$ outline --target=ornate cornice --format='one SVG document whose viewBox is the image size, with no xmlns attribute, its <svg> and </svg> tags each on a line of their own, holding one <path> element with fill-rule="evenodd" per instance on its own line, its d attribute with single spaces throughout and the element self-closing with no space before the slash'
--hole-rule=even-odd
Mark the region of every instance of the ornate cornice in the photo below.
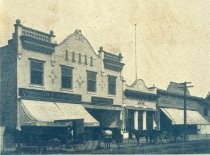
<svg viewBox="0 0 210 155">
<path fill-rule="evenodd" d="M 39 52 L 45 54 L 52 54 L 55 50 L 55 48 L 56 44 L 51 43 L 42 41 L 42 40 L 35 39 L 27 36 L 21 36 L 20 39 L 21 37 L 21 41 L 24 49 L 32 51 Z"/>
<path fill-rule="evenodd" d="M 128 89 L 125 89 L 124 94 L 127 98 L 143 99 L 148 100 L 156 100 L 158 97 L 156 94 L 143 92 L 141 91 L 132 90 Z"/>
<path fill-rule="evenodd" d="M 104 68 L 107 69 L 119 72 L 123 69 L 124 63 L 117 62 L 107 59 L 102 60 L 104 61 Z"/>
</svg>

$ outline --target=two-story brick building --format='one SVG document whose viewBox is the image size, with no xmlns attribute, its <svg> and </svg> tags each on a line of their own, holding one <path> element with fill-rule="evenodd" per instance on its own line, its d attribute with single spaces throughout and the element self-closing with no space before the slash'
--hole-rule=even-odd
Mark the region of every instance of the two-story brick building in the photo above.
<svg viewBox="0 0 210 155">
<path fill-rule="evenodd" d="M 1 125 L 6 127 L 7 132 L 10 138 L 13 130 L 25 127 L 40 126 L 56 126 L 55 122 L 60 120 L 83 119 L 86 127 L 96 126 L 109 127 L 121 127 L 122 121 L 121 117 L 122 109 L 122 86 L 123 84 L 121 72 L 123 68 L 122 58 L 121 54 L 117 55 L 104 51 L 101 46 L 97 54 L 87 39 L 83 35 L 81 30 L 76 30 L 59 44 L 55 43 L 55 36 L 52 30 L 49 34 L 25 26 L 21 24 L 20 20 L 16 20 L 14 33 L 12 35 L 12 39 L 8 41 L 8 45 L 0 48 L 1 80 L 0 84 L 1 96 L 0 104 L 1 108 Z"/>
</svg>

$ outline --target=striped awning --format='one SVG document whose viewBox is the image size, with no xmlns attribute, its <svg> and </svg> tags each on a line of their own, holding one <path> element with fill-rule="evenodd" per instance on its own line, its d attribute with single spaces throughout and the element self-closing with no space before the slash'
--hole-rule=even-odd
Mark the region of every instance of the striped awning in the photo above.
<svg viewBox="0 0 210 155">
<path fill-rule="evenodd" d="M 173 125 L 179 125 L 184 124 L 184 111 L 183 109 L 169 108 L 161 108 L 161 111 L 171 120 Z M 186 116 L 187 120 L 187 124 L 195 125 L 198 124 L 209 124 L 209 123 L 198 111 L 192 110 L 186 110 L 187 118 Z"/>
<path fill-rule="evenodd" d="M 18 120 L 19 126 L 30 125 L 42 126 L 55 125 L 59 125 L 59 121 L 62 122 L 73 120 L 84 119 L 84 125 L 87 126 L 99 126 L 99 122 L 89 114 L 81 104 L 62 103 L 54 102 L 39 101 L 29 100 L 21 100 L 18 104 Z"/>
</svg>

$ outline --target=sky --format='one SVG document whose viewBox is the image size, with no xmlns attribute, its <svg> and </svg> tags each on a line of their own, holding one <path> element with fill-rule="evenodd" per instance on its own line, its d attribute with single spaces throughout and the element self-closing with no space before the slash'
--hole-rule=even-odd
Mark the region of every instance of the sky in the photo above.
<svg viewBox="0 0 210 155">
<path fill-rule="evenodd" d="M 181 82 L 190 81 L 194 87 L 190 89 L 191 95 L 202 97 L 206 97 L 210 89 L 210 8 L 210 0 L 197 0 L 195 1 L 189 0 L 120 0 L 56 0 L 0 0 L 0 46 L 4 46 L 11 37 L 14 30 L 15 19 L 20 19 L 22 24 L 29 27 L 46 32 L 53 30 L 56 36 L 56 41 L 59 43 L 76 29 L 81 29 L 83 34 L 89 41 L 96 53 L 101 45 L 105 50 L 117 54 L 121 52 L 124 58 L 123 61 L 125 64 L 123 74 L 127 84 L 131 84 L 135 79 L 135 37 L 134 25 L 137 24 L 136 29 L 136 47 L 137 75 L 139 79 L 143 79 L 148 87 L 154 85 L 159 88 L 166 89 L 170 81 Z"/>
</svg>

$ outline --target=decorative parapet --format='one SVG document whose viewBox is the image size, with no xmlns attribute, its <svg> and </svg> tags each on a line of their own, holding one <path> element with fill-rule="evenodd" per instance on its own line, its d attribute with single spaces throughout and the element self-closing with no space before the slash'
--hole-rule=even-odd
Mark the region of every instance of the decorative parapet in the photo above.
<svg viewBox="0 0 210 155">
<path fill-rule="evenodd" d="M 142 92 L 152 94 L 156 94 L 156 92 L 157 88 L 153 85 L 152 87 L 147 87 L 145 83 L 142 79 L 136 79 L 131 85 L 127 85 L 126 83 L 125 88 L 125 89 L 132 90 L 139 92 Z"/>
<path fill-rule="evenodd" d="M 157 94 L 145 92 L 134 90 L 129 89 L 125 89 L 124 94 L 127 98 L 139 99 L 148 100 L 157 100 L 158 97 Z"/>
<path fill-rule="evenodd" d="M 45 54 L 50 54 L 55 51 L 56 42 L 54 40 L 55 35 L 51 29 L 50 34 L 46 33 L 36 30 L 27 27 L 22 25 L 21 24 L 20 20 L 16 20 L 15 29 L 15 33 L 19 36 L 20 36 L 21 41 L 24 49 L 33 51 L 38 52 Z"/>
<path fill-rule="evenodd" d="M 22 36 L 30 37 L 31 38 L 45 42 L 51 43 L 51 34 L 44 33 L 40 31 L 35 30 L 24 26 L 22 26 Z"/>
<path fill-rule="evenodd" d="M 103 59 L 104 64 L 104 68 L 115 71 L 119 72 L 123 69 L 124 63 L 121 62 L 123 57 L 122 57 L 121 53 L 118 55 L 112 54 L 107 52 L 103 50 L 103 47 L 100 47 L 99 52 L 100 57 Z"/>
<path fill-rule="evenodd" d="M 117 56 L 119 55 L 115 55 L 107 52 L 104 52 L 104 59 L 109 60 L 111 61 L 120 63 L 122 59 L 122 56 L 121 55 Z"/>
</svg>

